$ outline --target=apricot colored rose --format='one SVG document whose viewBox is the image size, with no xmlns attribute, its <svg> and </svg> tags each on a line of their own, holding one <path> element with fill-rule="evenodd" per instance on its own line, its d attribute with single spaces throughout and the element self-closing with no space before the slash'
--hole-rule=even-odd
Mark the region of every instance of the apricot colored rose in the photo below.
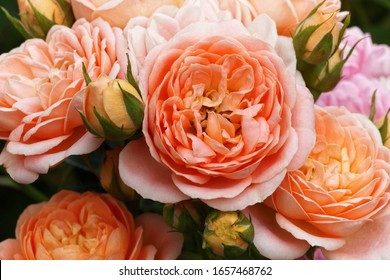
<svg viewBox="0 0 390 280">
<path fill-rule="evenodd" d="M 123 28 L 131 18 L 138 16 L 151 16 L 154 11 L 159 7 L 163 5 L 168 5 L 181 6 L 185 0 L 112 0 L 73 0 L 71 2 L 74 13 L 76 19 L 84 18 L 90 21 L 100 17 L 109 22 L 113 26 Z"/>
<path fill-rule="evenodd" d="M 294 170 L 302 165 L 315 142 L 314 121 L 314 107 L 312 97 L 295 70 L 295 57 L 291 39 L 277 36 L 274 22 L 264 14 L 256 19 L 249 29 L 237 20 L 216 23 L 204 22 L 192 24 L 175 35 L 167 43 L 155 47 L 146 57 L 144 70 L 140 76 L 140 84 L 145 104 L 145 116 L 143 126 L 144 138 L 129 143 L 120 154 L 119 168 L 121 177 L 126 184 L 133 187 L 141 196 L 155 200 L 172 203 L 189 198 L 198 198 L 213 207 L 223 210 L 242 209 L 249 205 L 262 201 L 276 189 L 288 170 Z"/>
<path fill-rule="evenodd" d="M 183 240 L 180 234 L 172 232 L 159 215 L 147 213 L 140 216 L 134 221 L 133 217 L 123 204 L 107 194 L 100 194 L 89 192 L 82 194 L 70 191 L 61 191 L 52 197 L 48 202 L 32 205 L 26 208 L 19 218 L 16 230 L 16 240 L 10 239 L 0 242 L 0 255 L 2 259 L 53 260 L 64 260 L 129 259 L 175 259 L 180 253 Z"/>
<path fill-rule="evenodd" d="M 241 21 L 246 25 L 252 21 L 256 16 L 265 13 L 271 17 L 276 22 L 278 33 L 279 35 L 290 36 L 294 34 L 295 29 L 299 22 L 306 18 L 315 7 L 324 0 L 243 0 L 218 0 L 222 9 L 229 10 L 235 18 Z M 325 13 L 334 12 L 340 9 L 340 0 L 325 0 L 324 5 L 319 9 Z"/>
<path fill-rule="evenodd" d="M 364 115 L 350 113 L 344 107 L 316 107 L 316 125 L 317 139 L 316 144 L 304 165 L 298 170 L 289 172 L 279 187 L 264 203 L 272 208 L 262 205 L 251 206 L 246 214 L 253 218 L 255 230 L 255 244 L 263 255 L 272 258 L 295 258 L 302 254 L 310 245 L 321 247 L 326 258 L 332 259 L 345 258 L 373 259 L 390 257 L 390 238 L 388 234 L 390 219 L 390 150 L 383 146 L 378 130 Z M 256 231 L 260 234 L 256 238 Z"/>
<path fill-rule="evenodd" d="M 112 78 L 121 77 L 126 70 L 126 51 L 127 45 L 120 30 L 111 28 L 108 23 L 100 19 L 91 23 L 79 19 L 72 28 L 58 25 L 53 27 L 48 34 L 46 41 L 36 39 L 28 40 L 20 47 L 0 56 L 0 138 L 8 141 L 0 156 L 0 164 L 4 166 L 12 178 L 20 183 L 30 183 L 36 180 L 39 174 L 47 173 L 49 168 L 59 163 L 69 156 L 89 153 L 93 151 L 103 142 L 86 131 L 77 109 L 82 109 L 82 98 L 77 94 L 85 85 L 82 69 L 83 62 L 93 81 L 102 73 L 108 75 Z"/>
</svg>

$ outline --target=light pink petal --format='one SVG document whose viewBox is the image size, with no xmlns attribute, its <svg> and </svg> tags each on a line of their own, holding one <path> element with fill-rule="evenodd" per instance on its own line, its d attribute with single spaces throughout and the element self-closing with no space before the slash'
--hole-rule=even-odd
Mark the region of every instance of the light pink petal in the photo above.
<svg viewBox="0 0 390 280">
<path fill-rule="evenodd" d="M 325 257 L 329 259 L 355 259 L 390 260 L 390 215 L 386 216 L 368 223 L 357 232 L 346 239 L 346 244 L 338 250 L 332 251 L 323 250 Z"/>
<path fill-rule="evenodd" d="M 255 235 L 254 240 L 254 244 L 261 254 L 266 257 L 272 259 L 295 259 L 306 253 L 310 246 L 306 241 L 300 240 L 297 239 L 288 232 L 283 229 L 276 223 L 275 216 L 275 211 L 274 211 L 263 204 L 256 204 L 258 205 L 250 206 L 243 211 L 246 216 L 250 218 L 254 227 L 254 231 Z"/>
<path fill-rule="evenodd" d="M 295 155 L 288 167 L 289 171 L 297 169 L 301 167 L 307 158 L 314 146 L 316 142 L 315 120 L 314 107 L 314 103 L 312 95 L 309 91 L 305 86 L 297 85 L 297 100 L 292 112 L 292 124 L 298 136 L 298 149 Z"/>
<path fill-rule="evenodd" d="M 146 144 L 144 138 L 131 142 L 121 151 L 119 158 L 119 169 L 120 175 L 125 184 L 132 187 L 138 193 L 143 197 L 165 203 L 175 203 L 189 198 L 184 194 L 176 187 L 171 178 L 171 172 L 169 169 L 165 168 L 151 157 L 148 146 Z"/>
<path fill-rule="evenodd" d="M 199 185 L 192 182 L 184 178 L 173 173 L 172 176 L 173 181 L 180 190 L 187 195 L 192 198 L 208 199 L 220 198 L 222 197 L 227 198 L 231 198 L 236 196 L 242 192 L 246 188 L 251 184 L 251 176 L 238 180 L 229 179 L 220 177 L 213 178 L 204 185 Z"/>
<path fill-rule="evenodd" d="M 238 195 L 232 198 L 219 198 L 210 200 L 206 199 L 202 199 L 205 203 L 214 208 L 218 209 L 222 211 L 231 211 L 244 209 L 245 207 L 259 203 L 263 201 L 275 191 L 285 176 L 286 172 L 284 171 L 274 176 L 271 180 L 261 183 L 257 183 L 253 184 Z"/>
<path fill-rule="evenodd" d="M 152 213 L 146 213 L 138 216 L 135 220 L 136 224 L 143 227 L 143 244 L 148 245 L 153 245 L 157 250 L 155 257 L 156 260 L 173 260 L 177 258 L 180 254 L 182 249 L 184 239 L 182 233 L 176 232 L 166 224 L 162 216 Z"/>
<path fill-rule="evenodd" d="M 58 151 L 54 151 L 50 153 L 40 155 L 25 157 L 25 166 L 30 170 L 42 174 L 46 174 L 50 167 L 54 166 L 62 161 L 68 157 L 72 155 L 81 155 L 90 153 L 94 151 L 103 143 L 104 139 L 98 138 L 90 133 L 88 132 L 80 136 L 78 140 L 71 144 L 71 146 L 65 148 Z M 77 136 L 76 131 L 73 135 Z"/>
<path fill-rule="evenodd" d="M 0 165 L 2 165 L 6 168 L 7 172 L 11 177 L 14 180 L 19 183 L 24 184 L 28 184 L 33 182 L 38 178 L 38 174 L 28 169 L 24 166 L 24 161 L 25 157 L 24 156 L 16 155 L 9 153 L 5 147 L 2 151 L 0 155 Z"/>
<path fill-rule="evenodd" d="M 276 220 L 280 227 L 291 233 L 295 238 L 302 240 L 306 240 L 310 245 L 323 247 L 329 250 L 333 250 L 337 249 L 341 247 L 345 244 L 345 240 L 342 238 L 333 238 L 325 235 L 318 230 L 308 224 L 306 221 L 290 220 L 286 218 L 277 212 L 276 216 Z"/>
<path fill-rule="evenodd" d="M 12 260 L 23 259 L 22 252 L 18 240 L 14 239 L 7 239 L 1 242 L 0 243 L 0 260 Z"/>
</svg>

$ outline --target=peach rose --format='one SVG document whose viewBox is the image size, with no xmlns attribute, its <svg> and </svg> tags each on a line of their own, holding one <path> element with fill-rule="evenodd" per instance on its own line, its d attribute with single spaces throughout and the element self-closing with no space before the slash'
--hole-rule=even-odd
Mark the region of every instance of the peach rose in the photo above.
<svg viewBox="0 0 390 280">
<path fill-rule="evenodd" d="M 0 55 L 0 138 L 8 141 L 0 156 L 0 165 L 4 165 L 11 177 L 20 183 L 30 183 L 38 179 L 38 174 L 47 173 L 50 167 L 59 163 L 70 155 L 86 154 L 95 150 L 103 142 L 86 131 L 76 108 L 82 109 L 82 98 L 76 95 L 85 85 L 82 69 L 84 63 L 92 79 L 96 79 L 102 72 L 113 78 L 118 76 L 123 77 L 126 70 L 126 51 L 127 45 L 120 29 L 112 29 L 109 24 L 100 19 L 90 23 L 80 19 L 71 29 L 64 26 L 54 26 L 48 34 L 46 42 L 38 39 L 28 40 L 20 47 L 6 54 Z"/>
<path fill-rule="evenodd" d="M 138 16 L 151 16 L 154 11 L 159 7 L 163 5 L 171 5 L 180 7 L 185 0 L 72 0 L 71 3 L 73 9 L 74 15 L 76 19 L 85 18 L 90 21 L 100 17 L 109 22 L 113 26 L 123 28 L 131 18 Z"/>
<path fill-rule="evenodd" d="M 129 143 L 120 154 L 119 168 L 121 177 L 126 184 L 133 187 L 141 196 L 166 203 L 173 203 L 189 198 L 199 198 L 212 207 L 222 210 L 242 209 L 249 205 L 262 201 L 276 189 L 288 170 L 294 170 L 302 165 L 315 142 L 314 121 L 314 107 L 312 97 L 295 70 L 295 57 L 291 39 L 277 36 L 275 25 L 269 17 L 262 15 L 247 30 L 241 22 L 234 20 L 217 23 L 203 22 L 192 24 L 178 33 L 168 43 L 155 47 L 146 57 L 144 70 L 140 76 L 140 85 L 145 105 L 145 116 L 143 126 L 144 138 Z"/>
<path fill-rule="evenodd" d="M 159 8 L 149 17 L 141 16 L 130 19 L 124 31 L 129 47 L 129 55 L 132 67 L 132 74 L 138 82 L 139 72 L 143 65 L 146 56 L 157 45 L 165 43 L 181 30 L 192 23 L 203 21 L 207 21 L 216 22 L 232 18 L 229 12 L 221 10 L 218 5 L 218 0 L 187 0 L 180 8 L 173 6 L 163 6 Z"/>
<path fill-rule="evenodd" d="M 251 216 L 255 229 L 255 244 L 262 254 L 270 258 L 295 258 L 303 254 L 310 246 L 319 246 L 327 259 L 371 259 L 390 258 L 390 238 L 388 233 L 390 229 L 390 159 L 390 150 L 384 147 L 377 129 L 364 115 L 350 113 L 344 107 L 316 107 L 316 122 L 317 142 L 305 163 L 299 170 L 289 172 L 279 187 L 265 203 L 269 208 L 262 204 L 249 207 L 245 213 Z"/>
<path fill-rule="evenodd" d="M 91 260 L 104 259 L 175 259 L 180 254 L 183 238 L 179 233 L 172 232 L 159 215 L 148 213 L 140 215 L 135 221 L 124 205 L 107 194 L 100 194 L 89 192 L 82 194 L 70 191 L 61 191 L 52 197 L 49 201 L 27 207 L 18 219 L 16 231 L 16 239 L 9 239 L 0 243 L 0 253 L 1 259 L 54 260 L 80 260 L 87 259 Z"/>
<path fill-rule="evenodd" d="M 265 13 L 271 17 L 276 22 L 278 33 L 279 35 L 290 36 L 293 34 L 298 23 L 308 16 L 311 11 L 324 0 L 243 0 L 218 0 L 221 8 L 231 11 L 234 17 L 235 18 L 242 21 L 246 25 L 252 21 L 259 14 Z M 340 0 L 326 0 L 320 10 L 326 13 L 338 11 L 341 6 Z"/>
</svg>

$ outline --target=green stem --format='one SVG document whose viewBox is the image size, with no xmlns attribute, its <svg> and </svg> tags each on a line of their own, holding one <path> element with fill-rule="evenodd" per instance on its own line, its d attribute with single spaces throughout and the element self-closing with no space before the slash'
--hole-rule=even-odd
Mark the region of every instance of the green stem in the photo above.
<svg viewBox="0 0 390 280">
<path fill-rule="evenodd" d="M 36 189 L 33 185 L 25 185 L 19 184 L 14 181 L 10 178 L 5 176 L 1 176 L 0 179 L 0 186 L 11 188 L 19 191 L 25 194 L 37 202 L 40 202 L 49 200 L 49 198 L 44 194 L 40 191 Z"/>
</svg>

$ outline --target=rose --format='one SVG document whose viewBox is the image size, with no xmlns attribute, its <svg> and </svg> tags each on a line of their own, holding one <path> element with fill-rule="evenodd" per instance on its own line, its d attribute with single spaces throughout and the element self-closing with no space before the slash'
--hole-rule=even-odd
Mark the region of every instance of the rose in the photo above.
<svg viewBox="0 0 390 280">
<path fill-rule="evenodd" d="M 312 96 L 295 75 L 295 56 L 290 39 L 277 36 L 273 21 L 264 15 L 256 19 L 249 30 L 255 30 L 257 39 L 241 23 L 235 20 L 216 23 L 202 22 L 190 25 L 165 44 L 155 47 L 146 57 L 144 70 L 140 77 L 141 92 L 145 103 L 145 116 L 143 126 L 144 138 L 129 143 L 121 153 L 119 165 L 120 174 L 125 184 L 133 187 L 141 196 L 162 202 L 173 203 L 189 198 L 199 198 L 212 207 L 222 210 L 240 209 L 263 200 L 275 190 L 287 171 L 296 169 L 303 163 L 314 143 L 314 117 Z"/>
<path fill-rule="evenodd" d="M 377 128 L 363 115 L 350 113 L 345 108 L 333 107 L 316 107 L 316 122 L 317 142 L 305 163 L 299 170 L 289 172 L 279 187 L 265 203 L 269 208 L 260 204 L 249 208 L 244 212 L 253 220 L 255 231 L 254 244 L 265 257 L 272 258 L 295 258 L 303 255 L 310 245 L 320 247 L 325 257 L 329 259 L 352 258 L 366 259 L 389 258 L 390 239 L 388 238 L 390 201 L 390 150 L 383 146 Z"/>
<path fill-rule="evenodd" d="M 1 259 L 134 259 L 174 259 L 180 254 L 183 239 L 181 235 L 173 232 L 164 222 L 161 216 L 149 213 L 141 215 L 134 220 L 131 214 L 124 205 L 107 194 L 100 194 L 89 192 L 82 194 L 70 191 L 61 191 L 53 196 L 49 201 L 27 207 L 18 219 L 16 231 L 16 239 L 9 239 L 0 243 L 0 253 Z"/>
<path fill-rule="evenodd" d="M 345 38 L 341 45 L 345 45 L 348 47 L 344 53 L 346 55 L 353 46 L 360 40 L 350 57 L 345 64 L 342 71 L 342 79 L 334 89 L 321 95 L 317 102 L 318 105 L 325 106 L 344 106 L 352 112 L 364 114 L 368 117 L 370 115 L 372 95 L 376 90 L 376 100 L 375 105 L 376 109 L 375 120 L 382 118 L 390 107 L 390 47 L 386 45 L 382 45 L 374 44 L 368 34 L 364 34 L 358 27 L 347 28 Z"/>
<path fill-rule="evenodd" d="M 120 29 L 111 28 L 109 24 L 100 19 L 90 23 L 80 19 L 71 29 L 60 25 L 52 27 L 47 37 L 46 42 L 38 39 L 28 40 L 19 48 L 0 56 L 0 138 L 8 141 L 0 154 L 0 164 L 4 166 L 12 178 L 20 183 L 30 183 L 36 180 L 39 174 L 47 173 L 49 168 L 61 162 L 69 156 L 89 153 L 95 150 L 103 141 L 87 132 L 76 108 L 82 109 L 82 97 L 77 94 L 85 85 L 82 69 L 84 63 L 93 81 L 103 72 L 112 78 L 123 77 L 126 70 L 126 58 L 125 54 L 127 46 Z"/>
<path fill-rule="evenodd" d="M 113 26 L 123 28 L 131 18 L 138 16 L 149 16 L 159 7 L 163 5 L 168 5 L 181 6 L 184 0 L 133 0 L 73 0 L 71 2 L 74 13 L 76 19 L 85 18 L 90 21 L 100 17 L 109 22 Z"/>
<path fill-rule="evenodd" d="M 163 6 L 157 9 L 150 17 L 140 16 L 130 19 L 124 31 L 129 47 L 129 56 L 132 68 L 132 74 L 138 82 L 139 71 L 143 66 L 146 55 L 156 46 L 165 43 L 175 35 L 179 31 L 192 23 L 203 21 L 207 21 L 216 22 L 233 18 L 228 11 L 222 11 L 218 5 L 218 0 L 194 0 L 186 1 L 180 8 L 173 6 Z"/>
</svg>

